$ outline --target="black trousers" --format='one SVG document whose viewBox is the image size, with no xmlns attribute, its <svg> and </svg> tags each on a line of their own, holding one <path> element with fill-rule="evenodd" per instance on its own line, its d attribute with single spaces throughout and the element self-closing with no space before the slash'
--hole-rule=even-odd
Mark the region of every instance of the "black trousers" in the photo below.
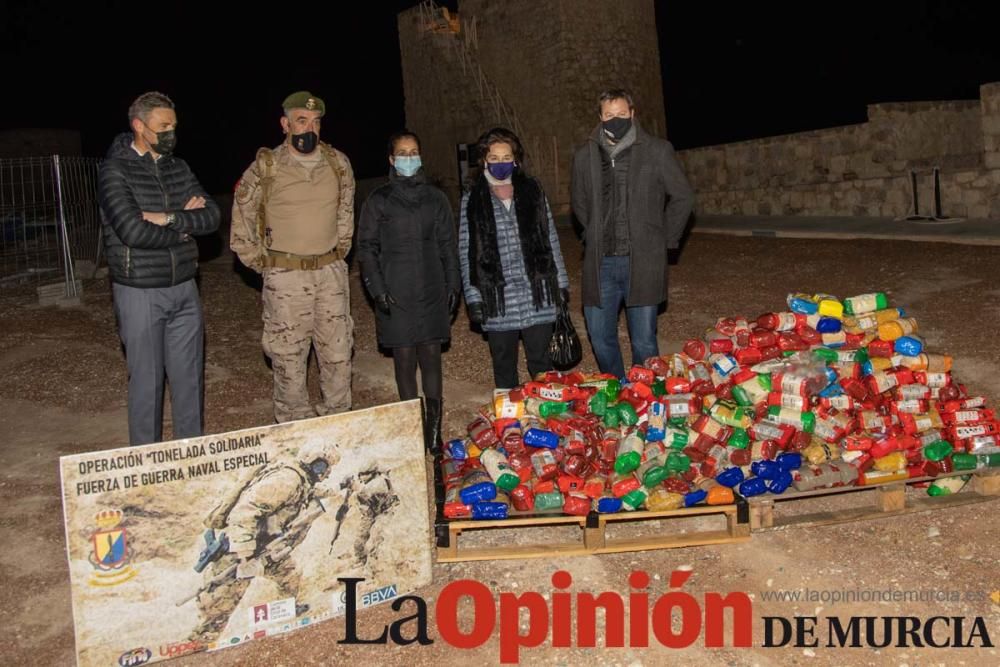
<svg viewBox="0 0 1000 667">
<path fill-rule="evenodd" d="M 487 336 L 493 365 L 495 387 L 502 389 L 509 389 L 519 385 L 518 376 L 518 341 L 523 338 L 528 370 L 531 376 L 553 369 L 548 350 L 552 335 L 554 323 L 545 323 L 523 329 L 499 332 L 488 332 Z"/>
<path fill-rule="evenodd" d="M 443 391 L 442 380 L 441 345 L 438 341 L 410 346 L 393 348 L 395 378 L 399 395 L 401 401 L 412 399 L 418 396 L 416 380 L 416 371 L 418 364 L 421 372 L 421 382 L 425 398 L 441 400 Z"/>
</svg>

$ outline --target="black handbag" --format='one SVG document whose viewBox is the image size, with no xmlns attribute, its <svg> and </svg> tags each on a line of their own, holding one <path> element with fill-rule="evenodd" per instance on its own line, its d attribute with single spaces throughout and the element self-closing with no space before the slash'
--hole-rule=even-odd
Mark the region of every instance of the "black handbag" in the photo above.
<svg viewBox="0 0 1000 667">
<path fill-rule="evenodd" d="M 582 359 L 582 345 L 568 312 L 568 308 L 561 306 L 557 309 L 557 316 L 549 346 L 549 355 L 554 366 L 560 370 L 567 370 L 579 364 Z"/>
</svg>

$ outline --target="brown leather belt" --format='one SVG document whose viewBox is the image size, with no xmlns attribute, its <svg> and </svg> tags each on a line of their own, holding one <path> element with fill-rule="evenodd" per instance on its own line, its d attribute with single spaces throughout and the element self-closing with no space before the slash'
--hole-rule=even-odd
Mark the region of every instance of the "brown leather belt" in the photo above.
<svg viewBox="0 0 1000 667">
<path fill-rule="evenodd" d="M 335 249 L 325 254 L 308 256 L 269 251 L 263 258 L 263 264 L 266 269 L 274 267 L 297 270 L 316 270 L 343 258 L 343 254 L 339 248 Z"/>
</svg>

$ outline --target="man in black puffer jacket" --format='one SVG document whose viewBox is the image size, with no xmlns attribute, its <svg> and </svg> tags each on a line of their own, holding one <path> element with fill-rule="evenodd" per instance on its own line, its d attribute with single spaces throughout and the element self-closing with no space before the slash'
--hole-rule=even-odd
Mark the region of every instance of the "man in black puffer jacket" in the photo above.
<svg viewBox="0 0 1000 667">
<path fill-rule="evenodd" d="M 219 207 L 204 191 L 186 163 L 172 154 L 175 143 L 176 116 L 172 100 L 159 92 L 141 94 L 129 108 L 130 133 L 123 133 L 115 139 L 99 172 L 99 195 L 105 244 L 120 336 L 125 348 L 129 375 L 128 404 L 130 444 L 135 445 L 161 441 L 164 377 L 170 379 L 173 431 L 175 439 L 202 435 L 203 356 L 203 319 L 195 278 L 197 271 L 198 248 L 192 236 L 216 232 L 220 218 Z"/>
</svg>

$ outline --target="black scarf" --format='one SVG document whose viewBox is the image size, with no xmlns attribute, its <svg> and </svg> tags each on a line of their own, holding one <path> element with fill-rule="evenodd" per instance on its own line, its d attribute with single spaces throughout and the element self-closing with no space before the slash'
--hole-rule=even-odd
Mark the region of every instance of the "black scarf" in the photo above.
<svg viewBox="0 0 1000 667">
<path fill-rule="evenodd" d="M 557 270 L 548 236 L 548 220 L 544 195 L 539 182 L 516 171 L 512 177 L 514 210 L 516 214 L 520 243 L 528 280 L 531 287 L 533 303 L 536 310 L 555 302 L 558 286 Z M 481 292 L 487 318 L 505 315 L 504 288 L 506 281 L 503 275 L 498 245 L 496 223 L 490 187 L 484 175 L 480 175 L 474 183 L 468 200 L 466 213 L 469 227 L 469 253 L 470 283 Z"/>
</svg>

